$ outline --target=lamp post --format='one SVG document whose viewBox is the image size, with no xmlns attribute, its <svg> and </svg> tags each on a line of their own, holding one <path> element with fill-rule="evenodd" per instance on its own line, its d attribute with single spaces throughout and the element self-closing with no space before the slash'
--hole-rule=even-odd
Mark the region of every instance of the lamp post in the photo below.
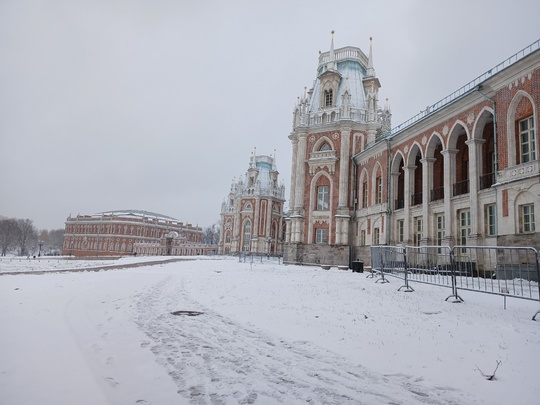
<svg viewBox="0 0 540 405">
<path fill-rule="evenodd" d="M 41 239 L 38 243 L 39 247 L 38 256 L 39 258 L 41 255 L 42 245 L 43 247 L 44 241 L 42 240 Z"/>
<path fill-rule="evenodd" d="M 267 237 L 266 239 L 267 245 L 267 256 L 269 259 L 270 253 L 270 246 L 272 239 L 271 237 Z"/>
</svg>

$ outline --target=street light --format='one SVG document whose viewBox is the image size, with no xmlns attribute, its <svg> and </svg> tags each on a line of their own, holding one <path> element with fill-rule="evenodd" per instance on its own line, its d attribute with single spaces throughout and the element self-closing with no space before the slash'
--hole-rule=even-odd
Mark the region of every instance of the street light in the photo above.
<svg viewBox="0 0 540 405">
<path fill-rule="evenodd" d="M 39 246 L 38 257 L 42 256 L 41 255 L 41 253 L 42 247 L 44 243 L 44 241 L 40 240 L 38 243 Z"/>
</svg>

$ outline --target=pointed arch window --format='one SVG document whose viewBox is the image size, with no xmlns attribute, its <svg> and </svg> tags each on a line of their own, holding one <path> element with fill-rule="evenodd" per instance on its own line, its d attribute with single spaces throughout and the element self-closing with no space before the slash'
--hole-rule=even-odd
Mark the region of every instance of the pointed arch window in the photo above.
<svg viewBox="0 0 540 405">
<path fill-rule="evenodd" d="M 327 151 L 331 150 L 331 149 L 328 143 L 326 143 L 326 142 L 322 144 L 319 150 L 320 151 Z"/>
<path fill-rule="evenodd" d="M 521 163 L 525 163 L 536 160 L 536 142 L 535 135 L 534 118 L 530 116 L 529 118 L 519 121 L 519 129 L 520 133 L 519 137 L 520 149 L 520 153 Z"/>
<path fill-rule="evenodd" d="M 243 238 L 243 249 L 244 251 L 248 251 L 250 250 L 251 232 L 251 221 L 247 220 L 244 225 Z"/>
<path fill-rule="evenodd" d="M 320 211 L 327 211 L 329 208 L 329 186 L 327 185 L 323 185 L 325 186 L 321 186 L 317 187 L 317 210 Z"/>
</svg>

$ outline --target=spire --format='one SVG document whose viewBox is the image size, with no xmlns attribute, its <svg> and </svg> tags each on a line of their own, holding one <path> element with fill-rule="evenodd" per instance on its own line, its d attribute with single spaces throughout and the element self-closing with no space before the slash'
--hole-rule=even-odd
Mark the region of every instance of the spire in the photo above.
<svg viewBox="0 0 540 405">
<path fill-rule="evenodd" d="M 331 33 L 331 42 L 329 54 L 329 61 L 327 66 L 328 68 L 328 70 L 335 70 L 335 61 L 334 42 L 334 30 L 332 30 Z"/>
<path fill-rule="evenodd" d="M 372 44 L 372 37 L 370 37 L 370 44 L 369 53 L 368 64 L 367 75 L 373 77 L 375 76 L 375 72 L 373 67 L 373 63 Z"/>
</svg>

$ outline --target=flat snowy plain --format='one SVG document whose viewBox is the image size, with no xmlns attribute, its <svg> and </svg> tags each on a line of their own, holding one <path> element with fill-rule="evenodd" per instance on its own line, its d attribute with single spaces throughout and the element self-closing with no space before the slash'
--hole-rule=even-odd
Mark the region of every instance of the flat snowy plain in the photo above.
<svg viewBox="0 0 540 405">
<path fill-rule="evenodd" d="M 539 404 L 540 392 L 540 322 L 531 321 L 539 302 L 509 299 L 505 311 L 502 297 L 461 291 L 464 303 L 445 302 L 450 289 L 414 283 L 415 293 L 399 292 L 400 280 L 390 279 L 390 284 L 377 283 L 365 273 L 310 267 L 286 266 L 271 262 L 239 263 L 237 259 L 204 258 L 121 269 L 58 273 L 60 269 L 136 263 L 157 258 L 127 258 L 116 261 L 24 260 L 0 260 L 0 404 L 123 404 L 403 404 Z M 479 370 L 492 375 L 499 361 L 500 365 L 493 380 L 485 379 Z M 172 315 L 177 311 L 198 311 L 198 316 Z M 8 272 L 25 272 L 34 274 L 4 274 Z"/>
</svg>

